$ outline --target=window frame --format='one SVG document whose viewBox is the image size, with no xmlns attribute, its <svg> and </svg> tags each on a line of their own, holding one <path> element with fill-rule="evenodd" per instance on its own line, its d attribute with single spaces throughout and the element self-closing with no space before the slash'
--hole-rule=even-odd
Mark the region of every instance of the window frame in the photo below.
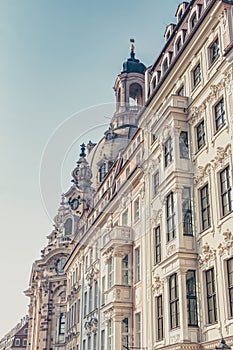
<svg viewBox="0 0 233 350">
<path fill-rule="evenodd" d="M 172 138 L 170 135 L 164 143 L 164 156 L 165 168 L 169 166 L 172 163 L 173 159 L 173 149 Z"/>
<path fill-rule="evenodd" d="M 155 313 L 157 317 L 156 322 L 156 337 L 157 341 L 159 341 L 163 340 L 164 336 L 164 326 L 163 321 L 164 317 L 163 312 L 163 298 L 162 294 L 156 297 L 156 313 Z"/>
<path fill-rule="evenodd" d="M 210 199 L 209 184 L 207 183 L 199 189 L 200 206 L 201 216 L 201 231 L 204 231 L 211 227 L 211 214 Z M 206 211 L 207 213 L 207 219 L 204 218 L 205 214 Z M 205 197 L 203 194 L 205 189 L 206 192 Z M 204 200 L 206 200 L 206 204 L 204 207 Z M 207 226 L 204 224 L 207 220 Z"/>
<path fill-rule="evenodd" d="M 206 303 L 207 311 L 207 321 L 208 325 L 214 324 L 218 322 L 217 303 L 216 293 L 215 276 L 214 268 L 213 267 L 205 271 L 206 287 L 206 297 L 207 305 Z M 210 277 L 210 279 L 207 278 Z M 213 307 L 213 309 L 210 308 Z M 211 313 L 212 311 L 213 313 L 213 314 Z M 212 318 L 213 316 L 213 320 Z"/>
<path fill-rule="evenodd" d="M 196 271 L 194 270 L 188 270 L 186 274 L 186 286 L 187 304 L 188 327 L 198 327 L 198 321 L 197 306 L 197 302 L 196 283 Z M 193 274 L 192 278 L 188 278 L 188 274 Z M 194 322 L 191 321 L 194 320 Z"/>
<path fill-rule="evenodd" d="M 227 260 L 227 281 L 228 293 L 229 311 L 229 315 L 232 319 L 233 315 L 233 257 Z M 232 267 L 231 272 L 229 266 L 231 262 Z"/>
<path fill-rule="evenodd" d="M 222 218 L 226 216 L 230 213 L 232 212 L 232 193 L 231 178 L 230 174 L 231 174 L 229 165 L 227 165 L 224 169 L 220 171 L 219 176 L 220 189 L 221 205 L 221 216 Z M 224 189 L 223 185 L 226 181 L 227 185 L 227 187 L 228 188 Z M 226 175 L 225 180 L 223 180 L 223 176 L 226 172 L 227 173 L 227 177 Z M 226 204 L 224 204 L 224 198 L 227 198 L 227 200 Z M 227 207 L 227 210 L 224 208 Z"/>
<path fill-rule="evenodd" d="M 170 329 L 174 329 L 179 327 L 180 325 L 180 320 L 179 301 L 179 293 L 178 288 L 177 273 L 173 273 L 169 278 L 169 295 L 170 323 Z M 172 285 L 174 280 L 174 288 Z M 174 289 L 174 294 L 173 292 Z"/>
<path fill-rule="evenodd" d="M 182 210 L 183 228 L 183 235 L 186 236 L 193 236 L 192 209 L 192 200 L 191 187 L 189 187 L 185 186 L 182 191 Z M 186 217 L 187 213 L 190 214 L 188 223 L 186 220 Z M 184 196 L 184 191 L 186 190 L 189 192 L 187 196 L 188 197 Z M 192 228 L 189 230 L 187 230 L 187 227 Z"/>
<path fill-rule="evenodd" d="M 154 234 L 155 250 L 155 255 L 154 260 L 155 258 L 155 264 L 159 264 L 161 261 L 161 234 L 160 225 L 158 225 L 158 226 L 154 228 Z"/>
<path fill-rule="evenodd" d="M 225 108 L 224 97 L 222 97 L 214 106 L 214 117 L 215 133 L 218 133 L 226 124 L 226 113 Z"/>
<path fill-rule="evenodd" d="M 136 249 L 135 247 L 135 276 L 134 280 L 135 284 L 141 281 L 141 250 L 139 245 Z"/>
<path fill-rule="evenodd" d="M 180 132 L 179 139 L 179 155 L 181 159 L 189 159 L 189 144 L 188 131 L 183 130 Z M 184 135 L 184 137 L 181 136 Z"/>
<path fill-rule="evenodd" d="M 205 122 L 203 118 L 195 127 L 196 139 L 197 151 L 198 151 L 203 148 L 206 144 L 206 137 L 205 126 Z"/>
<path fill-rule="evenodd" d="M 153 197 L 154 197 L 158 194 L 159 190 L 159 171 L 156 171 L 153 175 Z"/>
<path fill-rule="evenodd" d="M 200 83 L 202 79 L 202 75 L 201 66 L 200 62 L 198 62 L 192 71 L 192 75 L 193 89 L 195 89 Z"/>
<path fill-rule="evenodd" d="M 209 58 L 210 66 L 214 64 L 220 56 L 220 46 L 219 39 L 217 36 L 215 39 L 210 45 L 208 49 L 209 51 Z M 217 46 L 217 51 L 216 49 Z"/>
<path fill-rule="evenodd" d="M 175 205 L 174 198 L 174 194 L 175 193 L 171 192 L 167 195 L 166 200 L 166 215 L 167 233 L 167 242 L 169 242 L 176 237 L 175 222 L 175 214 L 174 203 Z"/>
</svg>

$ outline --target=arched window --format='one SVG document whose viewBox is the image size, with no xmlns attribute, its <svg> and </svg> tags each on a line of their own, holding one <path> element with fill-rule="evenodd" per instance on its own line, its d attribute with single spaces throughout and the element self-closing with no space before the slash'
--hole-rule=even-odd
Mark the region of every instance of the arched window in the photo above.
<svg viewBox="0 0 233 350">
<path fill-rule="evenodd" d="M 130 85 L 129 94 L 129 102 L 130 106 L 141 106 L 143 103 L 143 91 L 141 86 L 137 83 L 134 83 Z"/>
<path fill-rule="evenodd" d="M 67 219 L 64 225 L 65 233 L 65 235 L 71 235 L 72 233 L 72 219 L 70 218 L 68 219 Z"/>
</svg>

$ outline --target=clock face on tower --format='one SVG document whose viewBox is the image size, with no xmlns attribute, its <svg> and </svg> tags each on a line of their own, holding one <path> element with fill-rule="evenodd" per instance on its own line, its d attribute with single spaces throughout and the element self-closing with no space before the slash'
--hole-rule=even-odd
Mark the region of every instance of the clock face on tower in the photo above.
<svg viewBox="0 0 233 350">
<path fill-rule="evenodd" d="M 64 271 L 64 266 L 66 262 L 66 258 L 63 257 L 59 259 L 58 258 L 56 266 L 57 272 L 58 274 L 62 274 Z"/>
<path fill-rule="evenodd" d="M 80 198 L 79 196 L 78 198 L 74 198 L 69 200 L 69 204 L 72 210 L 77 210 L 80 204 L 79 198 Z"/>
</svg>

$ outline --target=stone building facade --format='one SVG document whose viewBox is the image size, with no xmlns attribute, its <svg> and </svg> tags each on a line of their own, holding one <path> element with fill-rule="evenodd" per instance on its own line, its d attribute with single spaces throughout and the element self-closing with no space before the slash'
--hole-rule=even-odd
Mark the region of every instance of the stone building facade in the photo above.
<svg viewBox="0 0 233 350">
<path fill-rule="evenodd" d="M 25 350 L 27 346 L 28 325 L 28 316 L 25 316 L 25 317 L 21 319 L 19 323 L 9 332 L 0 340 L 0 350 Z"/>
<path fill-rule="evenodd" d="M 114 86 L 116 97 L 116 109 L 109 127 L 104 136 L 96 145 L 90 143 L 81 147 L 80 158 L 72 174 L 74 185 L 64 194 L 55 223 L 55 228 L 49 236 L 49 244 L 42 252 L 42 258 L 33 264 L 29 288 L 25 293 L 30 297 L 28 350 L 74 350 L 169 349 L 214 349 L 221 340 L 233 347 L 233 219 L 232 184 L 233 164 L 232 151 L 233 129 L 233 2 L 228 0 L 192 0 L 179 4 L 176 14 L 177 23 L 167 25 L 165 33 L 165 45 L 155 62 L 147 69 L 135 56 L 133 40 L 129 59 L 125 62 Z"/>
</svg>

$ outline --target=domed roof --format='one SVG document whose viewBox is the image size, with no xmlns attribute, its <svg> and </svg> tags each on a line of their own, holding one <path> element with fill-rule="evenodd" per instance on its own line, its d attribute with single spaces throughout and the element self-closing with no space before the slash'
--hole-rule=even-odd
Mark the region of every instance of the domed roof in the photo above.
<svg viewBox="0 0 233 350">
<path fill-rule="evenodd" d="M 127 61 L 123 63 L 123 69 L 122 73 L 137 73 L 144 74 L 146 70 L 146 66 L 139 60 L 135 58 L 134 45 L 133 46 L 134 40 L 135 39 L 131 39 L 131 43 L 132 43 L 131 47 L 130 58 L 127 59 Z"/>
</svg>

